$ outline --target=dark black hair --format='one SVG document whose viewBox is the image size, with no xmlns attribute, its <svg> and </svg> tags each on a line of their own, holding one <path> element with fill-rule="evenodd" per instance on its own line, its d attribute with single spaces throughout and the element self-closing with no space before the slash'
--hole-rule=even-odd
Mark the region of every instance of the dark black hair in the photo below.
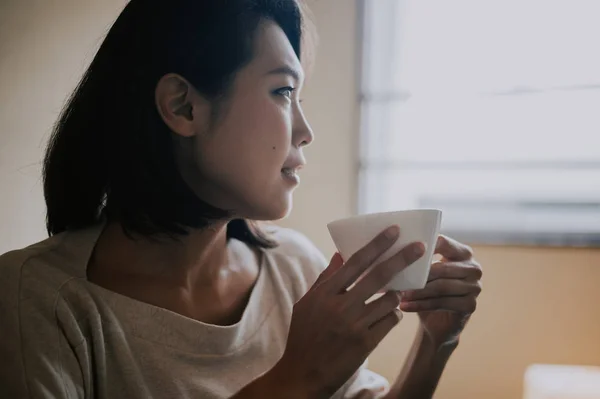
<svg viewBox="0 0 600 399">
<path fill-rule="evenodd" d="M 192 228 L 205 228 L 215 221 L 233 217 L 228 210 L 219 209 L 199 199 L 184 181 L 177 167 L 173 149 L 173 134 L 161 118 L 155 104 L 155 88 L 160 78 L 168 73 L 176 73 L 184 77 L 205 97 L 218 101 L 226 93 L 237 71 L 252 59 L 254 33 L 262 19 L 270 19 L 281 27 L 300 59 L 303 28 L 303 12 L 296 0 L 131 0 L 114 23 L 78 86 L 70 98 L 53 131 L 44 160 L 44 192 L 47 209 L 47 229 L 50 235 L 73 229 L 85 228 L 103 219 L 120 221 L 126 232 L 150 236 L 158 234 L 173 236 L 184 235 Z M 275 245 L 258 227 L 255 222 L 243 219 L 234 219 L 228 224 L 227 235 L 259 247 L 271 247 Z"/>
</svg>

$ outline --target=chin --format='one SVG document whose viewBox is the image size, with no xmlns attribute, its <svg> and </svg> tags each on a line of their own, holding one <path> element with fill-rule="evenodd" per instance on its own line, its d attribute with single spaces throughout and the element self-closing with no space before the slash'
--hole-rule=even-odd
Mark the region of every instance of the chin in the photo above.
<svg viewBox="0 0 600 399">
<path fill-rule="evenodd" d="M 287 206 L 283 206 L 279 208 L 275 209 L 275 208 L 271 210 L 270 214 L 265 218 L 263 220 L 275 221 L 278 220 L 286 218 L 291 212 L 292 208 L 291 203 Z"/>
<path fill-rule="evenodd" d="M 279 213 L 276 219 L 272 219 L 274 220 L 278 220 L 286 218 L 289 216 L 292 210 L 292 208 L 291 203 L 287 208 Z"/>
<path fill-rule="evenodd" d="M 253 212 L 248 212 L 246 217 L 253 220 L 274 221 L 286 218 L 290 213 L 292 209 L 292 199 L 290 195 L 288 198 L 283 198 L 280 200 L 275 202 L 271 202 L 260 207 L 256 207 Z"/>
</svg>

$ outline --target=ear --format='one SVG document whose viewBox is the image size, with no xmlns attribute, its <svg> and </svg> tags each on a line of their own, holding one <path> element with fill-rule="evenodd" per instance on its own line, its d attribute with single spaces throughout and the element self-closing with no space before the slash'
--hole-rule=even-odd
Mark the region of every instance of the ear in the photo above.
<svg viewBox="0 0 600 399">
<path fill-rule="evenodd" d="M 155 99 L 158 112 L 165 123 L 174 133 L 184 137 L 190 137 L 194 136 L 201 131 L 208 121 L 207 118 L 209 114 L 209 104 L 203 97 L 198 94 L 193 86 L 185 79 L 179 75 L 175 74 L 167 74 L 160 79 L 155 90 Z"/>
</svg>

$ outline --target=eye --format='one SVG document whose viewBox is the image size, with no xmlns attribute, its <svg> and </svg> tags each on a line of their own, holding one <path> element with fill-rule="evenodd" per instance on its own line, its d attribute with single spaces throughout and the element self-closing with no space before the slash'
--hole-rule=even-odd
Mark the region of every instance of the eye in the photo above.
<svg viewBox="0 0 600 399">
<path fill-rule="evenodd" d="M 291 97 L 293 93 L 296 89 L 294 87 L 286 86 L 288 87 L 283 87 L 275 91 L 276 94 L 289 98 L 291 98 Z"/>
</svg>

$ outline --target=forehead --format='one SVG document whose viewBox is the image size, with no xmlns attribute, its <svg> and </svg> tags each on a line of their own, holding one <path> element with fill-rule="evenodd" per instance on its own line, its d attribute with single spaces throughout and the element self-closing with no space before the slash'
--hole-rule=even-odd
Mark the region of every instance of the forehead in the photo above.
<svg viewBox="0 0 600 399">
<path fill-rule="evenodd" d="M 254 57 L 249 67 L 253 66 L 264 71 L 282 67 L 288 67 L 297 71 L 302 75 L 303 71 L 301 64 L 295 52 L 283 30 L 275 22 L 268 20 L 262 20 L 257 29 L 254 40 Z"/>
</svg>

